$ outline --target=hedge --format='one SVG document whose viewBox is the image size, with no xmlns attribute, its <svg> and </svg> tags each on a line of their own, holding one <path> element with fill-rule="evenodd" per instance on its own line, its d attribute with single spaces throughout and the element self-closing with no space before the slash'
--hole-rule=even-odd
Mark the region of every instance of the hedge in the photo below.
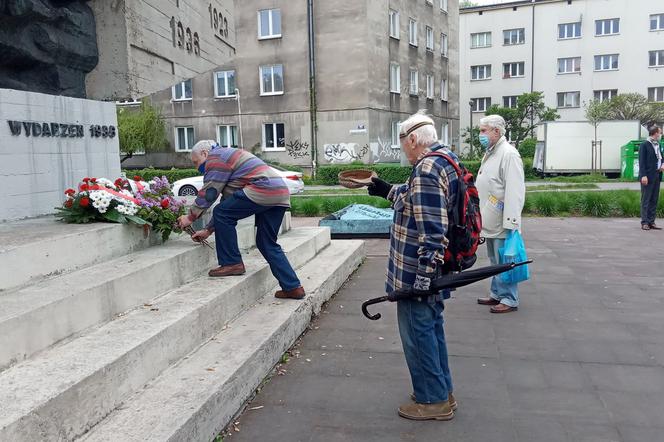
<svg viewBox="0 0 664 442">
<path fill-rule="evenodd" d="M 200 175 L 197 169 L 165 169 L 145 168 L 147 169 L 131 170 L 123 170 L 127 177 L 133 177 L 137 175 L 148 181 L 152 179 L 152 178 L 166 176 L 169 182 L 173 183 L 178 180 L 192 177 Z"/>
</svg>

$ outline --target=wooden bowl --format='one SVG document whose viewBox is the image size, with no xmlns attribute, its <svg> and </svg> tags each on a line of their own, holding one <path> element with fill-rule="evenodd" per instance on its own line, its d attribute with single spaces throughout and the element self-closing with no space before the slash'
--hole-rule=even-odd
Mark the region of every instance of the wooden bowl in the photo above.
<svg viewBox="0 0 664 442">
<path fill-rule="evenodd" d="M 339 184 L 347 188 L 351 189 L 355 189 L 367 186 L 372 183 L 371 179 L 377 176 L 376 172 L 370 170 L 358 169 L 354 169 L 352 170 L 347 170 L 339 173 L 338 178 Z"/>
</svg>

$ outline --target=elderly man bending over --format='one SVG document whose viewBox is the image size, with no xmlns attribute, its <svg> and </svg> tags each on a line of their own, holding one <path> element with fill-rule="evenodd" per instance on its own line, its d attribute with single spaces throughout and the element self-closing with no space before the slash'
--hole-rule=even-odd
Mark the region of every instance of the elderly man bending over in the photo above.
<svg viewBox="0 0 664 442">
<path fill-rule="evenodd" d="M 488 256 L 492 264 L 501 263 L 499 250 L 503 247 L 508 231 L 521 229 L 521 215 L 525 199 L 525 188 L 523 164 L 519 153 L 505 138 L 505 121 L 501 116 L 491 115 L 480 119 L 480 142 L 486 150 L 476 180 L 476 185 L 479 195 L 483 229 L 482 236 L 486 238 Z M 494 276 L 491 283 L 491 290 L 489 296 L 477 299 L 480 305 L 491 305 L 491 313 L 505 313 L 517 310 L 519 302 L 517 283 L 504 283 L 499 276 Z"/>
<path fill-rule="evenodd" d="M 194 235 L 194 240 L 202 240 L 214 233 L 219 267 L 210 270 L 209 277 L 222 277 L 245 274 L 245 268 L 238 246 L 236 229 L 237 221 L 254 215 L 256 228 L 256 246 L 268 263 L 272 272 L 282 289 L 275 293 L 275 297 L 300 299 L 304 297 L 305 293 L 298 278 L 283 251 L 277 242 L 277 236 L 286 210 L 290 205 L 290 193 L 282 178 L 260 159 L 243 150 L 219 147 L 213 140 L 205 140 L 197 143 L 193 148 L 190 159 L 199 170 L 204 170 L 204 184 L 188 214 L 179 218 L 178 222 L 181 227 L 187 227 L 214 203 L 221 193 L 222 201 L 213 209 L 213 218 L 207 227 Z"/>
<path fill-rule="evenodd" d="M 414 168 L 408 183 L 398 186 L 393 186 L 382 180 L 374 178 L 368 194 L 385 197 L 393 203 L 394 216 L 390 234 L 390 249 L 387 273 L 386 291 L 414 289 L 415 293 L 422 291 L 421 297 L 397 301 L 398 325 L 406 360 L 410 373 L 414 393 L 411 397 L 413 402 L 400 406 L 398 412 L 401 417 L 416 420 L 448 420 L 453 418 L 457 404 L 452 394 L 453 389 L 443 326 L 443 299 L 449 297 L 449 292 L 441 292 L 434 295 L 424 294 L 434 279 L 443 273 L 443 258 L 448 242 L 448 211 L 455 205 L 458 177 L 453 166 L 445 158 L 436 154 L 444 153 L 457 163 L 455 155 L 437 142 L 437 134 L 432 119 L 422 114 L 415 114 L 401 124 L 400 138 L 402 150 Z"/>
</svg>

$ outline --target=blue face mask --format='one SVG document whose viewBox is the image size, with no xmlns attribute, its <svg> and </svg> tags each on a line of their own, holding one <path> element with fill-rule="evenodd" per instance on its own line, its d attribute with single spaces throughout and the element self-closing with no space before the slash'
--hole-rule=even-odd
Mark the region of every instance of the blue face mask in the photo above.
<svg viewBox="0 0 664 442">
<path fill-rule="evenodd" d="M 205 172 L 205 168 L 206 162 L 204 162 L 200 165 L 198 166 L 198 170 L 200 174 L 204 174 Z"/>
<path fill-rule="evenodd" d="M 489 147 L 489 137 L 486 135 L 479 135 L 479 141 L 483 148 L 485 148 L 485 149 Z"/>
</svg>

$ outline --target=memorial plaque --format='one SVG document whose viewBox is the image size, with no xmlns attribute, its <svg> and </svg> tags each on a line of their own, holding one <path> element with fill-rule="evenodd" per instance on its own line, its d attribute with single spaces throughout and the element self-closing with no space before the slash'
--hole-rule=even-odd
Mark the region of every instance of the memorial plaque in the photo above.
<svg viewBox="0 0 664 442">
<path fill-rule="evenodd" d="M 360 204 L 353 204 L 324 218 L 319 222 L 319 226 L 330 227 L 333 238 L 382 237 L 389 237 L 390 228 L 393 218 L 393 210 L 376 208 L 372 206 Z"/>
</svg>

